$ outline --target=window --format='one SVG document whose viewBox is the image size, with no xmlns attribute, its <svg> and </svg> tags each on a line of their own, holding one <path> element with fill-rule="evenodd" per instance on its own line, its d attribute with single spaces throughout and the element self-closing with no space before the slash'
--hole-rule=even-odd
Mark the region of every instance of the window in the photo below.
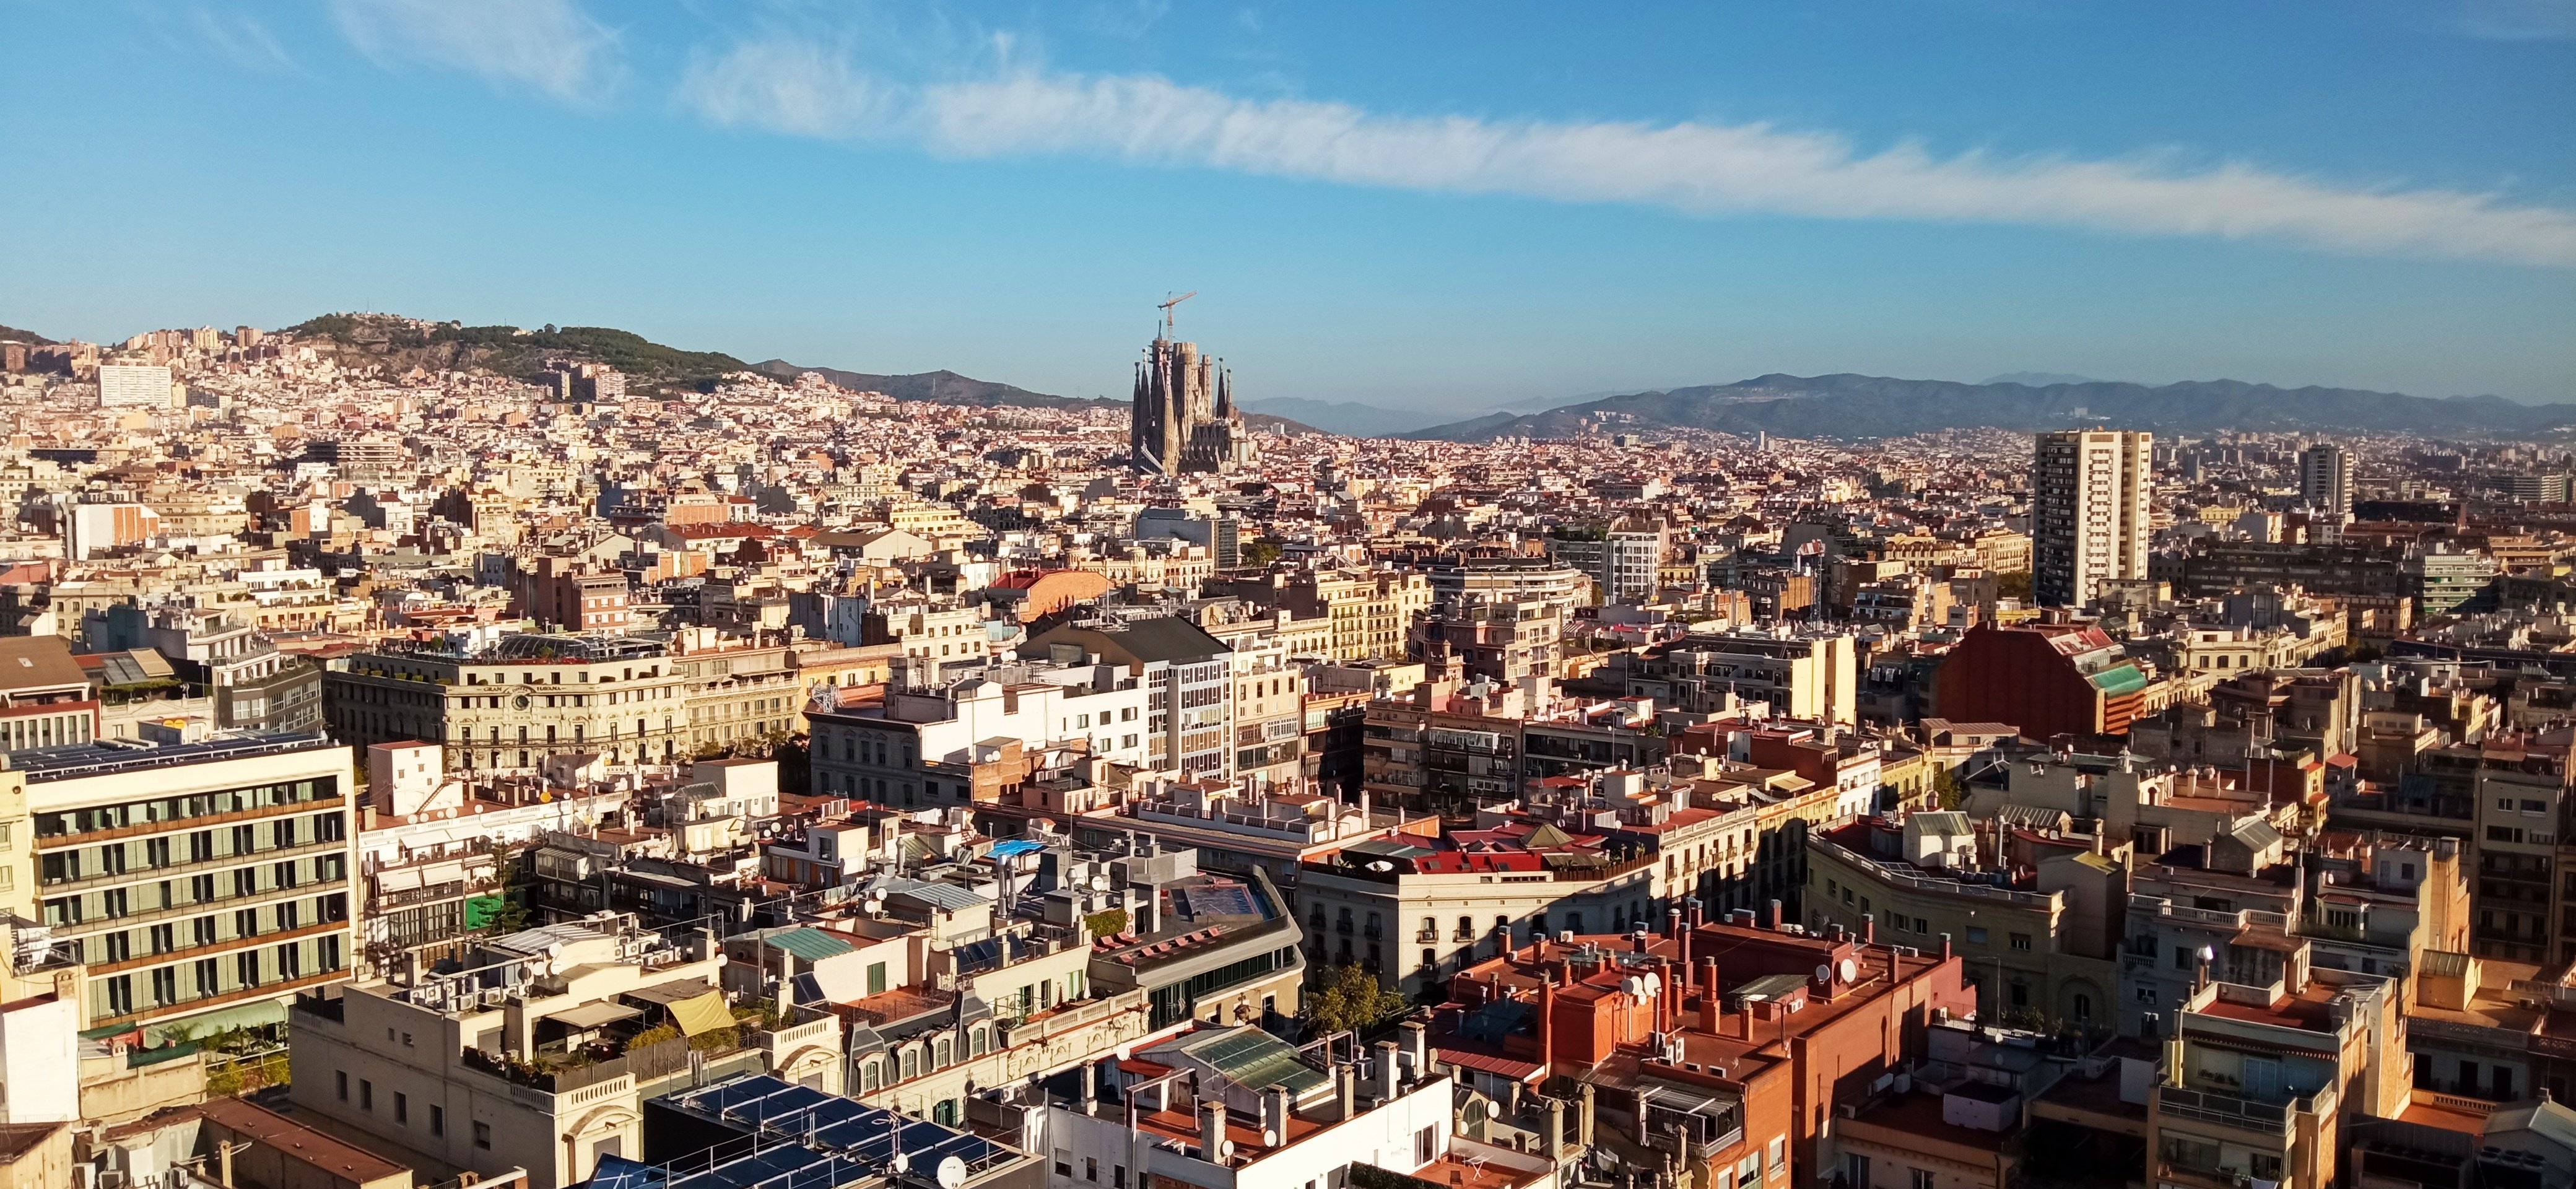
<svg viewBox="0 0 2576 1189">
<path fill-rule="evenodd" d="M 1935 1189 L 1934 1174 L 1931 1170 L 1915 1169 L 1909 1169 L 1908 1189 Z"/>
<path fill-rule="evenodd" d="M 871 963 L 867 969 L 867 992 L 872 995 L 884 993 L 887 989 L 887 964 L 883 962 Z"/>
<path fill-rule="evenodd" d="M 2030 934 L 2020 933 L 2012 933 L 2010 937 L 2010 944 L 2012 949 L 2020 951 L 2027 951 L 2032 949 L 2032 940 Z"/>
<path fill-rule="evenodd" d="M 346 1102 L 349 1098 L 349 1078 L 346 1071 L 335 1071 L 335 1081 L 336 1099 Z"/>
<path fill-rule="evenodd" d="M 362 1110 L 372 1111 L 372 1080 L 360 1079 L 360 1106 Z"/>
<path fill-rule="evenodd" d="M 1085 1156 L 1084 1161 L 1084 1180 L 1095 1183 L 1099 1180 L 1097 1159 L 1093 1157 Z"/>
<path fill-rule="evenodd" d="M 1415 1140 L 1415 1156 L 1417 1164 L 1427 1164 L 1437 1156 L 1435 1128 L 1427 1126 L 1416 1133 Z"/>
<path fill-rule="evenodd" d="M 472 1125 L 473 1144 L 476 1148 L 488 1150 L 493 1147 L 491 1129 L 488 1123 L 476 1120 Z"/>
<path fill-rule="evenodd" d="M 394 1118 L 397 1123 L 408 1124 L 408 1097 L 406 1093 L 396 1092 L 394 1096 Z"/>
<path fill-rule="evenodd" d="M 429 1107 L 429 1131 L 434 1136 L 443 1136 L 445 1132 L 444 1107 L 434 1104 Z"/>
<path fill-rule="evenodd" d="M 1054 1152 L 1054 1170 L 1057 1175 L 1067 1177 L 1072 1176 L 1071 1155 L 1069 1151 L 1058 1147 Z"/>
</svg>

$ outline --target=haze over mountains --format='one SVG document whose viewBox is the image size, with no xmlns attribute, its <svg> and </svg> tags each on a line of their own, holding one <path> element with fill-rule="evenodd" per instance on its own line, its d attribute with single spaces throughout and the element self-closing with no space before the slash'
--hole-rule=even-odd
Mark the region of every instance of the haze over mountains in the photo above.
<svg viewBox="0 0 2576 1189">
<path fill-rule="evenodd" d="M 2576 404 L 2525 404 L 2494 396 L 2431 398 L 2376 391 L 2312 386 L 2293 389 L 2221 379 L 2157 385 L 2095 380 L 2058 373 L 2018 372 L 1975 384 L 1843 374 L 1808 377 L 1773 374 L 1733 383 L 1628 393 L 1525 398 L 1461 420 L 1453 409 L 1394 409 L 1362 403 L 1283 398 L 1245 402 L 1246 417 L 1257 426 L 1367 436 L 1474 442 L 1501 437 L 1563 438 L 1590 432 L 1684 428 L 1793 437 L 1868 438 L 1977 426 L 2029 431 L 2098 423 L 2162 431 L 2289 430 L 2525 435 L 2576 427 Z M 899 399 L 978 407 L 1124 407 L 1123 399 L 1063 397 L 947 371 L 884 375 L 770 359 L 751 365 L 723 353 L 680 350 L 613 328 L 547 326 L 541 330 L 418 323 L 377 314 L 330 314 L 290 329 L 360 363 L 525 371 L 552 357 L 609 362 L 657 388 L 682 391 L 745 368 L 783 377 L 813 370 L 848 388 L 884 392 Z M 35 332 L 0 326 L 0 339 L 48 342 Z"/>
<path fill-rule="evenodd" d="M 1772 374 L 1740 382 L 1616 396 L 1533 414 L 1498 413 L 1415 431 L 1405 436 L 1427 440 L 1483 441 L 1502 436 L 1564 437 L 1607 429 L 1689 428 L 1798 437 L 1880 437 L 1954 428 L 1987 427 L 2032 431 L 2092 423 L 2174 432 L 2293 430 L 2525 434 L 2576 425 L 2576 404 L 2526 405 L 2493 396 L 2435 399 L 2354 389 L 2311 387 L 2292 389 L 2229 380 L 2189 381 L 2159 386 L 2102 380 L 2037 386 L 2015 383 L 1978 384 L 1851 375 L 1806 377 Z"/>
</svg>

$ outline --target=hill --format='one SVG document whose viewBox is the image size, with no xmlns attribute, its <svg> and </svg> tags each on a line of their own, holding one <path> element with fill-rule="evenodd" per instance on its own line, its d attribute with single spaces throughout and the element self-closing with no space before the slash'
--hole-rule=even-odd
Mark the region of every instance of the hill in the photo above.
<svg viewBox="0 0 2576 1189">
<path fill-rule="evenodd" d="M 1872 438 L 1956 428 L 1989 427 L 2031 431 L 2097 423 L 2170 432 L 2265 430 L 2526 434 L 2576 425 L 2576 405 L 2525 405 L 2491 396 L 2436 399 L 2373 391 L 2316 387 L 2289 389 L 2230 380 L 2192 381 L 2160 386 L 2094 381 L 2036 386 L 2013 383 L 1973 384 L 1851 375 L 1802 377 L 1774 374 L 1734 383 L 1629 394 L 1524 416 L 1493 415 L 1424 429 L 1403 436 L 1425 440 L 1484 441 L 1503 436 L 1566 438 L 1590 432 L 1663 428 L 1694 428 L 1750 435 L 1761 431 L 1787 437 Z"/>
<path fill-rule="evenodd" d="M 719 352 L 690 351 L 654 343 L 632 332 L 604 327 L 546 327 L 535 331 L 509 326 L 466 327 L 458 323 L 428 323 L 384 314 L 326 314 L 286 330 L 347 365 L 378 364 L 397 371 L 419 366 L 435 369 L 476 369 L 525 376 L 556 360 L 603 363 L 629 376 L 629 391 L 705 389 L 726 374 L 750 369 L 743 361 Z"/>
<path fill-rule="evenodd" d="M 36 346 L 50 345 L 56 341 L 29 331 L 0 324 L 0 342 L 14 341 Z"/>
<path fill-rule="evenodd" d="M 1329 402 L 1300 398 L 1279 398 L 1245 403 L 1244 408 L 1248 415 L 1289 419 L 1331 433 L 1359 437 L 1393 436 L 1432 425 L 1442 421 L 1441 413 L 1390 409 L 1354 402 Z"/>
<path fill-rule="evenodd" d="M 796 365 L 776 358 L 756 364 L 753 369 L 784 378 L 810 371 L 821 375 L 835 384 L 854 390 L 881 392 L 895 399 L 977 407 L 1073 408 L 1101 406 L 1123 406 L 1127 402 L 1095 398 L 1072 398 L 1034 392 L 1004 383 L 979 380 L 946 370 L 900 375 L 871 374 L 826 367 Z"/>
</svg>

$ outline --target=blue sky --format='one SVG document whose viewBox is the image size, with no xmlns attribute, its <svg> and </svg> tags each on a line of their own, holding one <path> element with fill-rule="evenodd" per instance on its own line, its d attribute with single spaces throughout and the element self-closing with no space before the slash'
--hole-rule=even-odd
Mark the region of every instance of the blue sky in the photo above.
<svg viewBox="0 0 2576 1189">
<path fill-rule="evenodd" d="M 1244 394 L 1464 409 L 1535 396 L 1835 371 L 1962 379 L 2027 369 L 2149 381 L 2218 377 L 2576 401 L 2576 0 L 2341 0 L 2309 4 L 2007 0 L 1679 5 L 1030 3 L 1014 5 L 608 0 L 312 0 L 304 3 L 0 0 L 12 79 L 0 93 L 0 136 L 17 151 L 0 202 L 10 235 L 0 323 L 98 339 L 163 325 L 283 323 L 351 307 L 483 323 L 619 325 L 679 345 L 876 371 L 950 369 L 1066 394 L 1119 393 L 1164 293 L 1196 289 L 1181 330 L 1231 359 Z"/>
</svg>

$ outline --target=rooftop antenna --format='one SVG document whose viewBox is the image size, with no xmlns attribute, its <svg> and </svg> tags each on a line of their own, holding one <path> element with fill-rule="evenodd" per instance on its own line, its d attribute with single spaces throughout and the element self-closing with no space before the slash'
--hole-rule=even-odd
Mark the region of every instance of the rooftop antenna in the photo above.
<svg viewBox="0 0 2576 1189">
<path fill-rule="evenodd" d="M 1169 339 L 1175 323 L 1174 308 L 1179 304 L 1197 295 L 1199 291 L 1191 291 L 1172 298 L 1167 291 L 1167 300 L 1156 307 L 1164 311 L 1165 321 L 1163 338 Z"/>
</svg>

